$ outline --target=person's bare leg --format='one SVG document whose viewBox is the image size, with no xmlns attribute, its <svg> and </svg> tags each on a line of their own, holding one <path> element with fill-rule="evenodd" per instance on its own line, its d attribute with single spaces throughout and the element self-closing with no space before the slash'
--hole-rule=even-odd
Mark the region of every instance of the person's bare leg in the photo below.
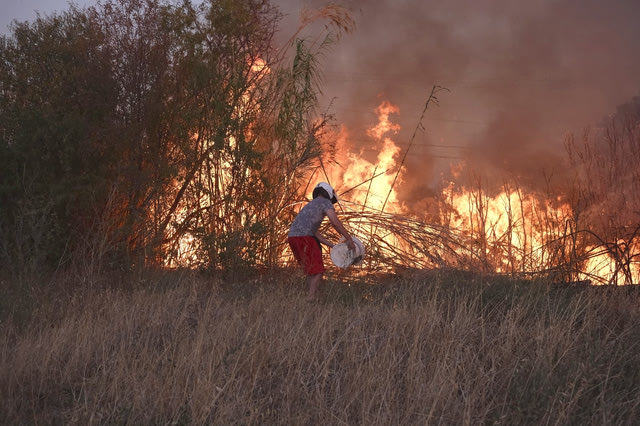
<svg viewBox="0 0 640 426">
<path fill-rule="evenodd" d="M 321 283 L 323 274 L 319 273 L 320 274 L 311 275 L 307 276 L 307 280 L 309 292 L 308 297 L 309 300 L 314 300 L 317 296 L 318 290 Z"/>
</svg>

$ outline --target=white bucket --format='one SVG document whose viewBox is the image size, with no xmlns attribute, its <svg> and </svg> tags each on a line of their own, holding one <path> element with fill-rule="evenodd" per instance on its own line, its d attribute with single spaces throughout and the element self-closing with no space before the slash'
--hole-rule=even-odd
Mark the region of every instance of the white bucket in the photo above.
<svg viewBox="0 0 640 426">
<path fill-rule="evenodd" d="M 330 254 L 332 262 L 339 268 L 346 268 L 353 265 L 361 265 L 365 252 L 364 246 L 358 238 L 352 237 L 355 246 L 355 250 L 351 250 L 344 239 L 333 247 Z"/>
</svg>

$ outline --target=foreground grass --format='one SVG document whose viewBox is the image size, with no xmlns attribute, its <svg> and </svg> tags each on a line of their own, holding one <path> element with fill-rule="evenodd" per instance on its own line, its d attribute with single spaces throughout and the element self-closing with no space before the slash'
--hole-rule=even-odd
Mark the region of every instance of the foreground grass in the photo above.
<svg viewBox="0 0 640 426">
<path fill-rule="evenodd" d="M 560 288 L 538 283 L 487 279 L 455 273 L 425 275 L 411 278 L 385 277 L 375 286 L 329 280 L 318 303 L 306 303 L 299 275 L 286 273 L 225 279 L 186 273 L 133 279 L 91 289 L 78 289 L 66 295 L 39 297 L 29 316 L 18 312 L 4 313 L 0 329 L 0 417 L 5 424 L 66 423 L 358 424 L 476 424 L 480 423 L 533 424 L 630 424 L 640 417 L 640 293 L 634 289 Z"/>
</svg>

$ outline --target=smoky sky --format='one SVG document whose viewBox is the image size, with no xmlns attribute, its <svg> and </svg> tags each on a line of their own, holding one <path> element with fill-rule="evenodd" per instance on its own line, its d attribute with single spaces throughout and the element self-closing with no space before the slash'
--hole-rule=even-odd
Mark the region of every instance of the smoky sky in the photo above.
<svg viewBox="0 0 640 426">
<path fill-rule="evenodd" d="M 324 80 L 323 102 L 331 103 L 339 121 L 350 129 L 356 143 L 365 146 L 372 143 L 364 135 L 363 129 L 375 122 L 374 108 L 384 99 L 396 104 L 401 111 L 395 119 L 404 129 L 392 138 L 402 147 L 407 147 L 432 86 L 440 85 L 449 89 L 438 94 L 439 106 L 430 105 L 423 123 L 426 131 L 417 134 L 408 156 L 407 166 L 408 188 L 412 191 L 429 190 L 448 169 L 450 163 L 464 159 L 468 170 L 499 182 L 507 177 L 516 179 L 523 185 L 541 185 L 549 175 L 561 176 L 566 173 L 564 140 L 569 133 L 581 133 L 584 128 L 596 125 L 619 106 L 640 93 L 640 2 L 633 0 L 606 2 L 599 0 L 542 0 L 531 2 L 504 0 L 450 0 L 446 2 L 431 0 L 378 0 L 374 1 L 344 1 L 356 22 L 355 32 L 342 38 L 322 59 Z M 296 20 L 301 7 L 320 7 L 324 2 L 279 0 L 275 3 L 285 12 L 284 30 Z"/>
<path fill-rule="evenodd" d="M 349 131 L 354 145 L 375 158 L 375 143 L 366 135 L 366 128 L 376 124 L 375 109 L 384 99 L 398 106 L 401 113 L 391 117 L 403 127 L 399 134 L 391 136 L 401 148 L 407 149 L 432 86 L 439 85 L 449 89 L 438 93 L 439 106 L 431 104 L 422 123 L 425 130 L 417 132 L 406 161 L 406 193 L 417 194 L 431 191 L 453 163 L 465 160 L 466 170 L 499 182 L 506 177 L 517 178 L 522 185 L 541 185 L 544 176 L 554 175 L 560 178 L 566 173 L 564 141 L 568 133 L 580 134 L 585 127 L 596 125 L 619 106 L 640 93 L 640 2 L 636 0 L 538 0 L 529 2 L 506 0 L 374 0 L 367 1 L 343 0 L 335 1 L 349 9 L 356 24 L 356 31 L 343 37 L 319 58 L 323 77 L 322 109 L 328 108 Z M 36 10 L 46 14 L 67 7 L 65 0 L 26 0 L 19 2 L 0 0 L 4 26 L 13 19 L 34 19 Z M 296 29 L 301 9 L 319 7 L 327 3 L 320 0 L 272 0 L 284 15 L 277 43 L 284 43 Z M 94 5 L 94 0 L 75 1 L 79 6 Z"/>
</svg>

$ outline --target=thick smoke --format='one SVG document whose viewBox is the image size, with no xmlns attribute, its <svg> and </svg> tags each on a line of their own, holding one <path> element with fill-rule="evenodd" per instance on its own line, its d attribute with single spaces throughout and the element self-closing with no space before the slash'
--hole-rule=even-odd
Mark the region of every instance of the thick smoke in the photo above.
<svg viewBox="0 0 640 426">
<path fill-rule="evenodd" d="M 343 38 L 323 60 L 325 104 L 332 100 L 337 117 L 357 136 L 375 121 L 373 110 L 384 99 L 400 107 L 398 121 L 403 130 L 395 139 L 406 149 L 432 85 L 442 85 L 451 91 L 439 93 L 440 107 L 429 108 L 424 123 L 426 132 L 419 132 L 408 158 L 405 192 L 415 199 L 422 191 L 426 195 L 436 187 L 442 173 L 446 175 L 451 162 L 465 160 L 467 172 L 486 176 L 486 181 L 499 185 L 507 178 L 517 179 L 519 184 L 537 189 L 548 184 L 548 176 L 561 177 L 566 172 L 564 140 L 567 133 L 580 133 L 585 126 L 593 125 L 640 92 L 640 2 L 633 0 L 606 2 L 598 0 L 545 0 L 533 2 L 515 2 L 508 0 L 397 1 L 385 0 L 366 2 L 344 0 L 342 4 L 351 9 L 357 24 L 356 32 Z M 325 2 L 276 1 L 286 15 L 285 25 L 294 25 L 301 7 L 318 7 Z M 356 144 L 368 144 L 365 136 L 355 139 Z"/>
</svg>

